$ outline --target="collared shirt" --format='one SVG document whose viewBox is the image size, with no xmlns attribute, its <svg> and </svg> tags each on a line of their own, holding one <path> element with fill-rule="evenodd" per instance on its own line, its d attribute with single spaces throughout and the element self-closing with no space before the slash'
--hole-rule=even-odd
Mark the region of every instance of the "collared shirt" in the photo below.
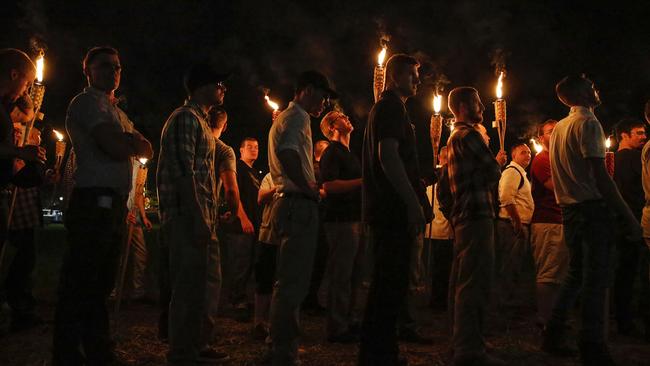
<svg viewBox="0 0 650 366">
<path fill-rule="evenodd" d="M 121 131 L 140 135 L 134 128 L 132 123 L 126 115 L 109 97 L 106 93 L 92 87 L 86 87 L 83 92 L 74 97 L 68 108 L 65 126 L 76 154 L 76 169 L 74 173 L 75 187 L 99 187 L 112 188 L 118 193 L 127 195 L 131 189 L 132 169 L 133 159 L 128 159 L 121 161 L 116 160 L 101 149 L 97 144 L 91 133 L 96 126 L 106 123 L 116 125 Z"/>
<path fill-rule="evenodd" d="M 188 207 L 187 202 L 181 202 L 181 195 L 178 184 L 179 179 L 192 179 L 202 215 L 209 227 L 214 229 L 215 225 L 217 200 L 215 170 L 215 139 L 206 120 L 207 115 L 197 104 L 190 100 L 173 112 L 165 123 L 162 131 L 157 174 L 157 183 L 161 221 L 166 222 L 175 216 L 184 214 L 183 210 Z"/>
<path fill-rule="evenodd" d="M 505 219 L 510 219 L 510 216 L 504 206 L 515 205 L 522 223 L 530 224 L 534 209 L 534 203 L 531 191 L 531 185 L 527 177 L 527 173 L 523 167 L 514 161 L 512 161 L 501 174 L 501 178 L 499 182 L 499 196 L 500 206 L 499 217 Z M 523 179 L 523 184 L 520 183 Z"/>
<path fill-rule="evenodd" d="M 310 184 L 316 182 L 312 158 L 313 150 L 311 131 L 310 116 L 300 105 L 294 102 L 290 102 L 288 107 L 279 115 L 273 123 L 269 133 L 268 153 L 268 157 L 270 172 L 278 193 L 301 192 L 301 189 L 293 182 L 289 178 L 283 168 L 278 157 L 278 153 L 283 150 L 293 150 L 297 152 L 300 158 L 302 174 Z"/>
<path fill-rule="evenodd" d="M 501 176 L 500 167 L 493 154 L 483 140 L 479 132 L 470 124 L 463 122 L 455 122 L 454 130 L 448 141 L 448 169 L 450 190 L 453 198 L 451 213 L 451 220 L 454 225 L 463 221 L 480 218 L 495 218 L 495 189 Z"/>
<path fill-rule="evenodd" d="M 551 136 L 550 149 L 551 170 L 555 189 L 556 200 L 560 206 L 566 206 L 590 200 L 597 200 L 602 198 L 597 186 L 588 158 L 605 159 L 605 136 L 601 124 L 591 110 L 585 107 L 572 107 L 568 116 L 560 121 L 556 126 Z"/>
<path fill-rule="evenodd" d="M 373 107 L 369 115 L 364 137 L 362 159 L 362 211 L 363 221 L 373 225 L 393 225 L 401 226 L 405 224 L 407 219 L 407 208 L 383 170 L 379 156 L 379 145 L 382 140 L 392 139 L 398 142 L 398 154 L 408 179 L 422 206 L 425 213 L 430 213 L 431 209 L 426 194 L 426 190 L 420 179 L 420 175 L 414 127 L 411 123 L 406 107 L 398 95 L 393 90 L 386 90 L 381 95 L 380 99 Z"/>
</svg>

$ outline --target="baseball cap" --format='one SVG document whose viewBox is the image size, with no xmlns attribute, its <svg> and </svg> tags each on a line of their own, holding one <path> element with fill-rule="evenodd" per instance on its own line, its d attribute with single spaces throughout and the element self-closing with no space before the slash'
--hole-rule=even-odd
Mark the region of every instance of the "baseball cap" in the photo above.
<svg viewBox="0 0 650 366">
<path fill-rule="evenodd" d="M 232 75 L 229 73 L 218 72 L 210 63 L 204 62 L 200 63 L 197 63 L 190 67 L 190 68 L 185 75 L 184 80 L 184 84 L 186 91 L 190 94 L 200 87 L 210 84 L 214 84 L 225 81 Z"/>
<path fill-rule="evenodd" d="M 296 88 L 300 90 L 310 85 L 325 91 L 328 95 L 330 99 L 338 99 L 338 93 L 334 89 L 330 87 L 330 84 L 326 76 L 319 72 L 314 70 L 310 70 L 301 73 L 298 77 L 296 85 Z"/>
</svg>

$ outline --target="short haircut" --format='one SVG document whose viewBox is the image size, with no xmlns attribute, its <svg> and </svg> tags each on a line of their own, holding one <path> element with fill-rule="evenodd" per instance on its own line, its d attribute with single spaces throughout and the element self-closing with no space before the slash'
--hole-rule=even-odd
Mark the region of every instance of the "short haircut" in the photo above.
<svg viewBox="0 0 650 366">
<path fill-rule="evenodd" d="M 513 144 L 510 149 L 510 153 L 511 159 L 513 156 L 515 151 L 519 148 L 523 146 L 529 147 L 528 146 L 526 143 L 520 142 L 516 142 L 518 143 Z"/>
<path fill-rule="evenodd" d="M 341 114 L 340 112 L 336 111 L 329 111 L 323 118 L 321 122 L 321 131 L 325 137 L 329 140 L 333 139 L 333 134 L 331 130 L 331 128 L 334 124 Z"/>
<path fill-rule="evenodd" d="M 558 122 L 558 121 L 553 119 L 549 119 L 539 124 L 537 130 L 537 135 L 538 137 L 543 135 L 544 129 L 547 125 L 553 124 L 557 124 Z"/>
<path fill-rule="evenodd" d="M 0 49 L 0 73 L 5 77 L 13 70 L 17 70 L 23 73 L 28 73 L 26 72 L 33 70 L 37 70 L 33 62 L 26 53 L 17 49 L 11 48 Z"/>
<path fill-rule="evenodd" d="M 645 126 L 643 122 L 639 120 L 632 118 L 625 118 L 620 121 L 614 126 L 614 131 L 617 141 L 622 141 L 622 134 L 625 133 L 629 135 L 634 128 L 644 128 Z"/>
<path fill-rule="evenodd" d="M 457 87 L 450 91 L 448 98 L 448 106 L 454 115 L 457 115 L 460 111 L 460 105 L 464 103 L 468 106 L 471 101 L 474 94 L 478 95 L 478 91 L 472 87 L 465 86 L 463 87 Z"/>
<path fill-rule="evenodd" d="M 223 127 L 227 121 L 227 112 L 221 107 L 214 106 L 210 110 L 208 114 L 208 124 L 211 129 L 223 128 Z"/>
<path fill-rule="evenodd" d="M 389 59 L 386 64 L 386 74 L 391 78 L 408 70 L 411 66 L 419 67 L 420 64 L 415 57 L 404 54 L 393 54 Z"/>
<path fill-rule="evenodd" d="M 650 123 L 650 100 L 649 100 L 645 103 L 644 110 L 644 116 L 647 122 Z"/>
<path fill-rule="evenodd" d="M 246 142 L 251 141 L 249 142 L 254 142 L 258 143 L 258 140 L 256 138 L 252 137 L 246 137 L 241 141 L 240 146 L 240 148 L 242 148 L 244 147 Z"/>
<path fill-rule="evenodd" d="M 115 48 L 108 46 L 97 46 L 90 49 L 86 54 L 83 60 L 83 69 L 85 73 L 87 69 L 90 66 L 97 56 L 104 54 L 115 55 L 119 57 L 119 53 Z"/>
<path fill-rule="evenodd" d="M 573 75 L 565 77 L 556 84 L 556 93 L 558 97 L 563 103 L 571 105 L 578 105 L 580 102 L 586 87 L 590 87 L 594 84 L 591 80 L 587 79 L 585 75 L 581 74 L 582 75 Z"/>
</svg>

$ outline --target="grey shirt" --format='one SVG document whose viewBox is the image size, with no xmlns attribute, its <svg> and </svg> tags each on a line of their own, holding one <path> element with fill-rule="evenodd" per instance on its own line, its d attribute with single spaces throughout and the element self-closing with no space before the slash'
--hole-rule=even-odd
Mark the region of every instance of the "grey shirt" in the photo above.
<svg viewBox="0 0 650 366">
<path fill-rule="evenodd" d="M 300 157 L 302 172 L 308 183 L 316 183 L 312 159 L 313 149 L 311 133 L 310 119 L 309 115 L 301 106 L 294 102 L 290 102 L 288 108 L 279 115 L 274 122 L 269 133 L 268 154 L 269 167 L 273 182 L 279 193 L 296 192 L 301 192 L 301 189 L 293 182 L 289 178 L 283 169 L 277 154 L 281 151 L 287 149 L 296 151 Z"/>
<path fill-rule="evenodd" d="M 220 176 L 221 172 L 231 171 L 236 172 L 236 157 L 233 148 L 229 146 L 223 142 L 219 139 L 215 139 L 216 144 L 215 149 L 215 167 L 216 175 L 217 195 L 220 192 L 222 183 Z"/>
<path fill-rule="evenodd" d="M 113 188 L 117 193 L 128 194 L 131 188 L 133 159 L 117 160 L 111 157 L 98 146 L 90 132 L 97 126 L 106 123 L 116 125 L 121 131 L 141 135 L 134 129 L 133 124 L 122 110 L 111 102 L 107 94 L 92 87 L 87 87 L 72 100 L 68 108 L 65 125 L 76 155 L 76 168 L 73 174 L 76 187 L 94 187 Z"/>
</svg>

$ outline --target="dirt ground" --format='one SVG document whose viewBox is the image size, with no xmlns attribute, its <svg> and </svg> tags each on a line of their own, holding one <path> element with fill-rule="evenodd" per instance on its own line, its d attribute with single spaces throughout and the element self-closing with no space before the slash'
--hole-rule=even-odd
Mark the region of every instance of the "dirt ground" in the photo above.
<svg viewBox="0 0 650 366">
<path fill-rule="evenodd" d="M 46 324 L 31 330 L 13 334 L 7 332 L 8 308 L 0 309 L 0 366 L 43 366 L 51 364 L 52 326 L 56 286 L 63 244 L 62 230 L 50 230 L 39 235 L 38 260 L 35 276 L 35 294 L 39 302 L 39 312 Z M 510 311 L 491 312 L 486 323 L 486 337 L 490 351 L 513 365 L 539 366 L 544 365 L 566 366 L 579 364 L 578 359 L 557 359 L 537 351 L 541 333 L 533 321 L 535 309 L 520 307 Z M 157 340 L 157 328 L 158 310 L 155 304 L 132 304 L 124 304 L 120 317 L 120 331 L 115 335 L 117 356 L 123 365 L 164 365 L 167 345 Z M 325 341 L 325 317 L 302 314 L 302 333 L 300 358 L 306 366 L 332 365 L 355 365 L 357 346 L 332 344 Z M 409 365 L 445 365 L 449 363 L 449 336 L 447 330 L 446 313 L 431 310 L 421 297 L 418 315 L 423 334 L 433 338 L 433 345 L 401 344 L 401 352 L 408 357 Z M 219 334 L 217 348 L 229 354 L 231 358 L 230 366 L 254 366 L 267 348 L 262 342 L 252 340 L 250 334 L 252 323 L 237 323 L 231 315 L 228 306 L 223 305 L 219 322 Z M 620 365 L 650 365 L 650 344 L 631 338 L 617 336 L 614 332 L 610 332 L 611 352 Z M 148 273 L 155 272 L 155 265 Z M 573 330 L 579 326 L 573 323 Z"/>
</svg>

